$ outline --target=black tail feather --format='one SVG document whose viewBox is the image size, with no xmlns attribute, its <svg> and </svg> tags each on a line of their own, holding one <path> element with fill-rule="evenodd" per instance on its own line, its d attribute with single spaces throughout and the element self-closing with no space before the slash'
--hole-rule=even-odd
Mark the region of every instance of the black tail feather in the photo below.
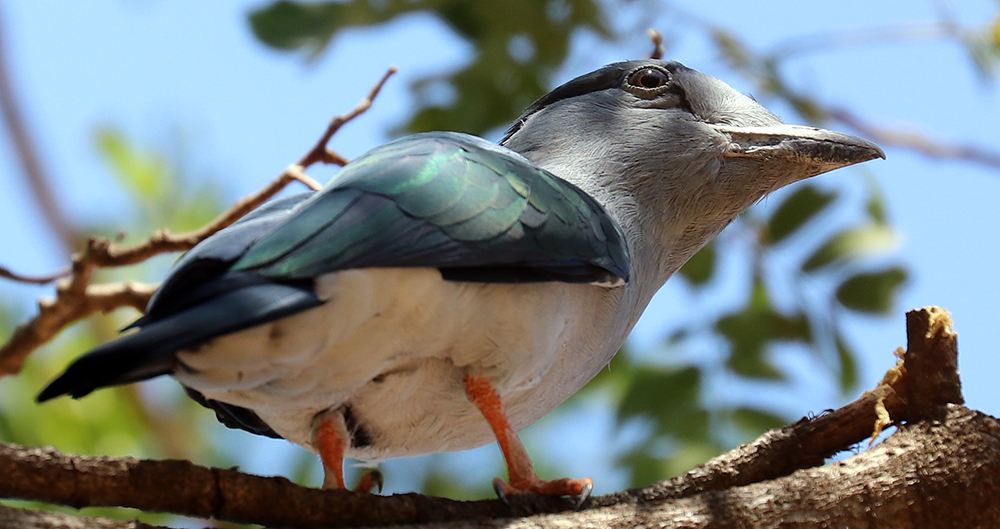
<svg viewBox="0 0 1000 529">
<path fill-rule="evenodd" d="M 40 403 L 62 395 L 80 398 L 99 388 L 140 381 L 173 372 L 176 364 L 176 352 L 196 345 L 216 337 L 245 329 L 300 312 L 322 304 L 312 289 L 301 285 L 267 283 L 252 285 L 219 295 L 194 306 L 145 324 L 138 331 L 105 344 L 76 360 L 65 372 L 46 387 L 36 398 Z"/>
</svg>

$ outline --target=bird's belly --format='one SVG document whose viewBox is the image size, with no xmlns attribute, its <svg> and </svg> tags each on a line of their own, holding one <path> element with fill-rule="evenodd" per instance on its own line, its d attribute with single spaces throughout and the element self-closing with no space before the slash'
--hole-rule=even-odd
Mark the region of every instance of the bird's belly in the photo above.
<svg viewBox="0 0 1000 529">
<path fill-rule="evenodd" d="M 327 303 L 315 309 L 214 340 L 193 351 L 180 353 L 177 379 L 210 398 L 251 409 L 284 438 L 311 449 L 314 416 L 326 410 L 343 410 L 354 439 L 347 456 L 373 460 L 471 448 L 494 440 L 488 424 L 465 396 L 463 379 L 467 373 L 487 377 L 502 396 L 515 429 L 526 427 L 571 395 L 610 359 L 618 345 L 597 339 L 608 334 L 600 320 L 608 318 L 598 300 L 607 290 L 597 286 L 559 283 L 507 284 L 447 282 L 433 269 L 363 269 L 330 274 L 318 288 Z M 579 362 L 567 362 L 564 356 L 575 356 Z M 560 366 L 553 375 L 553 362 Z"/>
</svg>

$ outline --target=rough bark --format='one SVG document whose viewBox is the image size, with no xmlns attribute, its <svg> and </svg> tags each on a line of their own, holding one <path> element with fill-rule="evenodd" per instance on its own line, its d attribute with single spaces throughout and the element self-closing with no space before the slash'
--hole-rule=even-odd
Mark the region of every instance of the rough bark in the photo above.
<svg viewBox="0 0 1000 529">
<path fill-rule="evenodd" d="M 743 527 L 850 527 L 879 528 L 956 527 L 994 527 L 1000 524 L 1000 503 L 994 502 L 1000 487 L 1000 427 L 996 419 L 963 407 L 957 367 L 957 343 L 946 311 L 930 307 L 907 314 L 908 350 L 879 386 L 843 408 L 772 431 L 681 476 L 643 488 L 590 499 L 579 512 L 567 511 L 568 501 L 516 495 L 509 506 L 497 501 L 460 502 L 411 494 L 384 497 L 341 491 L 324 491 L 299 487 L 282 478 L 263 478 L 220 469 L 210 469 L 181 461 L 141 461 L 130 458 L 101 458 L 66 455 L 51 449 L 31 449 L 13 446 L 0 447 L 0 487 L 0 497 L 31 499 L 73 506 L 110 505 L 282 527 L 396 526 L 417 528 L 512 527 L 655 527 L 716 528 Z M 822 466 L 827 457 L 854 446 L 891 422 L 899 427 L 885 442 L 852 457 Z M 0 510 L 0 528 L 22 526 L 17 517 L 45 516 L 37 512 L 18 509 Z M 64 524 L 43 527 L 72 527 L 71 517 Z"/>
</svg>

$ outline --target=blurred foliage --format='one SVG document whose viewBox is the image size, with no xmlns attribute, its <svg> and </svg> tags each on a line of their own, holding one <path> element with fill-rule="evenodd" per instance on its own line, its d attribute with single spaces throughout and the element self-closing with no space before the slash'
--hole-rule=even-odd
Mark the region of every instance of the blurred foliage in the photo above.
<svg viewBox="0 0 1000 529">
<path fill-rule="evenodd" d="M 739 302 L 717 313 L 706 312 L 667 332 L 662 360 L 624 351 L 586 389 L 606 393 L 615 409 L 618 425 L 641 424 L 643 433 L 619 458 L 636 487 L 680 473 L 736 444 L 792 419 L 758 402 L 734 402 L 705 395 L 730 381 L 761 389 L 791 388 L 792 382 L 775 357 L 774 350 L 788 345 L 819 360 L 823 376 L 845 392 L 853 390 L 857 379 L 856 354 L 847 335 L 844 315 L 887 315 L 907 274 L 904 267 L 878 259 L 895 241 L 879 191 L 871 187 L 860 200 L 825 184 L 803 183 L 783 194 L 777 207 L 751 209 L 719 239 L 705 247 L 681 269 L 675 281 L 687 284 L 687 304 L 693 308 L 736 275 L 747 287 Z M 455 71 L 419 79 L 411 87 L 418 103 L 405 127 L 408 131 L 453 130 L 482 133 L 507 124 L 554 83 L 553 73 L 567 62 L 573 36 L 586 31 L 611 41 L 620 37 L 611 30 L 618 3 L 593 0 L 510 0 L 502 3 L 467 0 L 349 0 L 341 2 L 276 2 L 263 5 L 249 16 L 256 37 L 275 49 L 303 52 L 307 60 L 315 60 L 348 28 L 377 27 L 418 11 L 434 15 L 474 48 L 473 57 Z M 0 439 L 34 446 L 54 443 L 67 452 L 191 458 L 203 464 L 229 466 L 236 456 L 211 442 L 213 415 L 174 392 L 153 399 L 135 387 L 102 390 L 80 402 L 64 399 L 46 405 L 43 414 L 30 398 L 71 358 L 106 338 L 126 320 L 121 316 L 75 326 L 28 364 L 22 375 L 5 380 L 3 407 L 0 411 Z M 95 146 L 121 187 L 129 193 L 138 209 L 119 223 L 141 238 L 160 226 L 180 231 L 198 227 L 221 209 L 217 190 L 184 173 L 175 157 L 138 146 L 120 130 L 106 127 L 95 132 Z M 819 124 L 830 118 L 823 105 L 784 77 L 780 55 L 756 52 L 732 31 L 687 17 L 681 30 L 705 36 L 734 71 L 756 87 L 755 96 L 786 101 L 804 120 Z M 961 36 L 977 68 L 988 73 L 1000 56 L 1000 16 L 979 31 Z M 423 475 L 423 490 L 452 497 L 469 496 L 455 477 L 432 470 Z M 103 271 L 101 280 L 161 278 L 162 261 L 122 271 Z M 315 459 L 304 456 L 289 462 L 287 475 L 304 482 L 315 468 Z M 851 220 L 830 228 L 831 209 L 849 209 Z M 692 360 L 705 345 L 723 352 L 713 359 Z M 0 313 L 0 331 L 9 336 L 9 316 Z M 740 266 L 720 266 L 734 255 Z M 476 494 L 489 495 L 487 482 Z M 665 42 L 675 41 L 678 35 L 665 34 Z M 111 233 L 106 229 L 86 229 L 92 233 Z"/>
<path fill-rule="evenodd" d="M 3 379 L 3 399 L 0 405 L 0 441 L 30 446 L 52 445 L 65 452 L 81 454 L 192 459 L 204 464 L 226 467 L 233 465 L 233 456 L 215 444 L 207 434 L 218 428 L 214 416 L 177 391 L 160 392 L 147 386 L 120 386 L 97 391 L 80 401 L 63 397 L 39 406 L 33 397 L 74 358 L 113 336 L 125 324 L 139 315 L 129 308 L 111 315 L 101 316 L 72 326 L 28 361 L 20 375 Z M 94 132 L 95 148 L 107 164 L 110 174 L 127 194 L 135 208 L 126 218 L 115 219 L 118 226 L 129 226 L 131 239 L 147 238 L 156 228 L 167 227 L 178 232 L 200 227 L 221 210 L 220 192 L 211 183 L 211 178 L 192 178 L 176 161 L 184 157 L 176 152 L 173 162 L 160 152 L 136 146 L 121 130 L 103 126 Z M 166 264 L 177 256 L 165 256 L 125 269 L 104 269 L 97 272 L 97 281 L 144 280 L 154 282 L 162 278 Z M 116 518 L 139 518 L 146 523 L 163 524 L 172 517 L 126 509 L 90 508 L 81 511 L 44 505 L 65 512 Z M 80 230 L 86 233 L 115 237 L 115 228 L 92 226 Z M 12 329 L 11 318 L 4 311 L 0 316 L 0 336 L 9 336 Z M 24 507 L 40 507 L 30 502 L 18 502 Z"/>
<path fill-rule="evenodd" d="M 180 163 L 184 153 L 175 153 L 175 163 L 171 164 L 163 153 L 135 146 L 121 130 L 106 125 L 95 130 L 95 148 L 108 167 L 111 174 L 125 191 L 132 197 L 134 206 L 140 209 L 128 225 L 137 237 L 146 237 L 148 233 L 158 228 L 167 227 L 176 232 L 189 231 L 199 228 L 213 218 L 221 209 L 219 190 L 214 187 L 210 178 L 197 178 L 193 175 L 185 175 Z"/>
<path fill-rule="evenodd" d="M 506 125 L 536 98 L 550 88 L 553 73 L 568 57 L 570 40 L 575 32 L 585 30 L 607 37 L 611 36 L 606 19 L 610 7 L 595 0 L 508 0 L 500 2 L 457 0 L 351 0 L 344 2 L 302 2 L 280 1 L 256 10 L 250 17 L 255 34 L 264 43 L 278 49 L 303 51 L 313 60 L 329 46 L 338 33 L 350 28 L 381 25 L 411 13 L 424 12 L 434 15 L 475 48 L 474 57 L 458 71 L 419 79 L 410 86 L 418 101 L 414 113 L 404 128 L 408 131 L 455 130 L 478 134 Z M 455 95 L 445 105 L 431 104 L 443 93 Z"/>
</svg>

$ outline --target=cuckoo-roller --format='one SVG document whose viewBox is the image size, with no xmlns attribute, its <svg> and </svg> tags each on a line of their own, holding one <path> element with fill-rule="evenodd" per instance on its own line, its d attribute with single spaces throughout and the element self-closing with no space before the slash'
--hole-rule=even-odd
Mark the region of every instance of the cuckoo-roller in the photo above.
<svg viewBox="0 0 1000 529">
<path fill-rule="evenodd" d="M 592 488 L 591 479 L 540 480 L 516 434 L 572 395 L 609 363 L 659 287 L 742 211 L 772 191 L 823 172 L 884 156 L 876 145 L 853 136 L 817 128 L 786 125 L 758 103 L 720 81 L 675 62 L 648 59 L 612 64 L 563 84 L 528 107 L 497 145 L 463 133 L 439 132 L 411 135 L 378 147 L 342 168 L 323 189 L 270 202 L 199 244 L 178 261 L 131 332 L 80 357 L 39 395 L 39 402 L 64 394 L 80 398 L 95 389 L 170 374 L 226 425 L 291 441 L 321 454 L 327 488 L 344 488 L 343 458 L 370 461 L 466 449 L 497 440 L 507 463 L 509 480 L 493 482 L 500 496 L 526 492 L 584 498 Z"/>
</svg>

